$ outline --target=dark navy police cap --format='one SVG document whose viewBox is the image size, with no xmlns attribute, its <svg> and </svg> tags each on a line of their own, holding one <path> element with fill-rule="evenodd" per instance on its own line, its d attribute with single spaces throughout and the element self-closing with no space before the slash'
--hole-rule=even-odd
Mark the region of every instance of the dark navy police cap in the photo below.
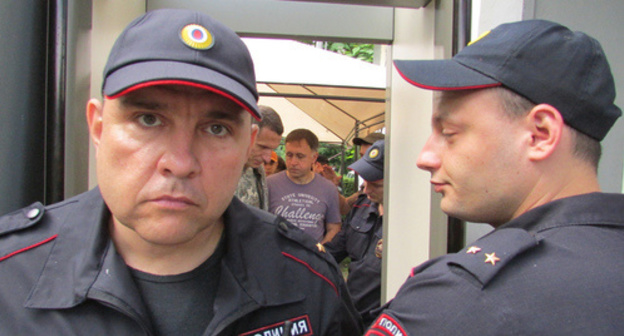
<svg viewBox="0 0 624 336">
<path fill-rule="evenodd" d="M 546 103 L 558 109 L 567 125 L 599 141 L 603 139 L 622 112 L 614 103 L 616 94 L 614 80 L 605 54 L 598 41 L 581 32 L 574 32 L 557 23 L 541 20 L 529 20 L 513 23 L 503 24 L 483 35 L 449 60 L 398 60 L 394 63 L 401 76 L 413 85 L 432 90 L 462 90 L 477 89 L 498 86 L 504 86 L 537 104 Z"/>
<path fill-rule="evenodd" d="M 384 148 L 385 140 L 378 140 L 368 149 L 363 157 L 351 164 L 348 168 L 356 172 L 366 181 L 377 181 L 384 178 Z"/>
<path fill-rule="evenodd" d="M 103 95 L 112 100 L 133 91 L 148 86 L 170 84 L 195 86 L 211 91 L 231 100 L 252 114 L 256 119 L 260 119 L 257 104 L 258 96 L 253 63 L 249 52 L 244 43 L 235 32 L 207 15 L 194 11 L 175 9 L 161 9 L 146 13 L 129 24 L 115 42 L 104 70 Z"/>
</svg>

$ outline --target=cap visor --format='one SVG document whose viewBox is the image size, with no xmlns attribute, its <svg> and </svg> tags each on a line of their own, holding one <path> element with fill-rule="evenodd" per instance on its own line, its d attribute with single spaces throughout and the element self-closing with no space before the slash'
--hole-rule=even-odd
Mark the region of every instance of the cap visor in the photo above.
<svg viewBox="0 0 624 336">
<path fill-rule="evenodd" d="M 376 181 L 380 180 L 384 178 L 383 171 L 373 166 L 364 160 L 360 159 L 348 166 L 348 168 L 354 171 L 361 176 L 364 180 L 369 181 Z"/>
<path fill-rule="evenodd" d="M 452 59 L 448 60 L 395 60 L 394 64 L 397 70 L 402 77 L 411 84 L 425 89 L 434 90 L 467 90 L 491 87 L 502 85 L 499 82 L 474 70 L 463 65 Z"/>
<path fill-rule="evenodd" d="M 257 99 L 251 91 L 237 81 L 216 71 L 206 68 L 187 63 L 166 61 L 150 61 L 127 65 L 113 72 L 106 78 L 103 88 L 104 95 L 111 99 L 117 98 L 137 89 L 149 86 L 165 84 L 180 84 L 201 87 L 225 97 L 233 101 L 252 114 L 256 119 L 260 119 L 257 104 Z"/>
</svg>

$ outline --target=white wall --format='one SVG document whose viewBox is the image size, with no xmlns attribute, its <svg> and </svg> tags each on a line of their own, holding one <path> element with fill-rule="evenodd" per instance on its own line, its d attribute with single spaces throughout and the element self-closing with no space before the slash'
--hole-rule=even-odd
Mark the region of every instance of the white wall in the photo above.
<svg viewBox="0 0 624 336">
<path fill-rule="evenodd" d="M 394 297 L 400 285 L 404 283 L 411 269 L 431 257 L 433 252 L 440 255 L 445 250 L 446 236 L 446 217 L 433 206 L 429 174 L 416 168 L 416 159 L 430 132 L 430 123 L 432 107 L 432 95 L 430 91 L 418 89 L 404 81 L 392 65 L 388 64 L 390 79 L 388 106 L 386 117 L 387 129 L 385 177 L 385 185 L 386 213 L 384 217 L 384 244 L 382 288 L 382 301 Z M 392 48 L 392 59 L 431 59 L 435 58 L 434 38 L 435 11 L 433 2 L 425 9 L 396 9 L 394 41 Z M 431 218 L 439 215 L 436 221 Z"/>
</svg>

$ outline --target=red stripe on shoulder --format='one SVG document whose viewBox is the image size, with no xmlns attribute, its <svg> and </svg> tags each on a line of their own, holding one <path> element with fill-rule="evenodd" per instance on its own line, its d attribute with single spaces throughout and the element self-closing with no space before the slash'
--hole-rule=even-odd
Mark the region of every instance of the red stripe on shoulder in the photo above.
<svg viewBox="0 0 624 336">
<path fill-rule="evenodd" d="M 328 278 L 321 274 L 317 271 L 312 268 L 309 264 L 302 260 L 292 255 L 285 252 L 282 252 L 283 255 L 303 265 L 308 268 L 311 272 L 322 279 L 326 282 L 332 287 L 338 297 L 339 295 L 338 290 L 335 284 L 331 282 Z"/>
<path fill-rule="evenodd" d="M 45 244 L 57 238 L 58 234 L 48 238 L 42 241 L 29 246 L 23 248 L 8 254 L 2 257 L 0 257 L 0 262 L 5 260 L 20 253 L 24 252 L 37 247 Z"/>
</svg>

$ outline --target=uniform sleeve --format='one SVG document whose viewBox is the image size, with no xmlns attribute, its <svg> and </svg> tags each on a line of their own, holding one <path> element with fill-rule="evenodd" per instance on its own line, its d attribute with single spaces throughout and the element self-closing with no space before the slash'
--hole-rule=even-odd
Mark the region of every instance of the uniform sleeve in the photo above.
<svg viewBox="0 0 624 336">
<path fill-rule="evenodd" d="M 346 244 L 347 226 L 343 224 L 341 231 L 329 242 L 324 245 L 328 253 L 330 253 L 335 259 L 338 264 L 348 256 L 346 249 Z"/>
<path fill-rule="evenodd" d="M 325 335 L 358 336 L 362 336 L 363 328 L 362 320 L 353 303 L 341 274 L 339 272 L 335 274 L 338 276 L 337 281 L 336 281 L 341 302 L 341 304 L 334 306 L 336 310 L 332 312 L 326 312 L 332 316 L 334 323 L 331 323 L 331 328 Z"/>
<path fill-rule="evenodd" d="M 501 321 L 505 319 L 495 305 L 490 305 L 487 296 L 483 296 L 478 286 L 473 286 L 452 273 L 423 276 L 416 275 L 407 280 L 396 295 L 395 299 L 390 302 L 369 328 L 365 335 L 436 335 L 440 336 L 449 335 L 490 335 L 505 334 L 508 330 L 503 329 Z"/>
</svg>

